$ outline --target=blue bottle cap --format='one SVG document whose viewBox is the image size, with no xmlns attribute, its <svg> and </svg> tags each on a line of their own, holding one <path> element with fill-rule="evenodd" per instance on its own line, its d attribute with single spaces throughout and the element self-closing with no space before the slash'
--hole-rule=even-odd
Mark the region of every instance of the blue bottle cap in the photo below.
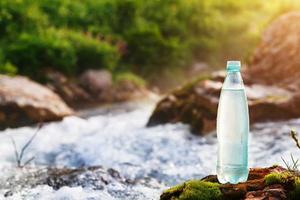
<svg viewBox="0 0 300 200">
<path fill-rule="evenodd" d="M 241 62 L 239 61 L 227 61 L 227 71 L 230 72 L 239 72 L 241 67 Z"/>
</svg>

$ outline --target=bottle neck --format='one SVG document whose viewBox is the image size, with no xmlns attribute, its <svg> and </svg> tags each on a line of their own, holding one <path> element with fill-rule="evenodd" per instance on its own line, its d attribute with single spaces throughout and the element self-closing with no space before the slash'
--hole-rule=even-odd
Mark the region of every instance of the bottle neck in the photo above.
<svg viewBox="0 0 300 200">
<path fill-rule="evenodd" d="M 243 81 L 241 75 L 242 74 L 238 71 L 234 72 L 227 72 L 227 75 L 223 84 L 223 89 L 244 89 L 244 86 Z"/>
</svg>

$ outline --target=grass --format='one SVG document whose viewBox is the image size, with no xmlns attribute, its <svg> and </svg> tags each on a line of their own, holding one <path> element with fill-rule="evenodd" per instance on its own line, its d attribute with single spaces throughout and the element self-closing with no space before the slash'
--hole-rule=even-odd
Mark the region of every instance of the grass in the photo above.
<svg viewBox="0 0 300 200">
<path fill-rule="evenodd" d="M 161 196 L 161 200 L 218 200 L 222 198 L 222 194 L 219 188 L 219 184 L 218 183 L 214 183 L 198 180 L 191 180 L 181 184 L 173 187 L 165 191 L 164 192 Z"/>
</svg>

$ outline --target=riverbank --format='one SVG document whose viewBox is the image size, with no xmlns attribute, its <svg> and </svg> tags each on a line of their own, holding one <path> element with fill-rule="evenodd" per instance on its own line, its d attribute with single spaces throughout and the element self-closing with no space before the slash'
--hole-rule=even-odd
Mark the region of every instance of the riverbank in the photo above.
<svg viewBox="0 0 300 200">
<path fill-rule="evenodd" d="M 0 131 L 0 154 L 1 182 L 8 184 L 1 188 L 0 195 L 4 195 L 10 190 L 15 189 L 7 199 L 15 199 L 19 198 L 28 199 L 59 198 L 66 197 L 70 198 L 74 194 L 81 195 L 82 199 L 101 197 L 105 199 L 124 199 L 124 195 L 129 199 L 158 199 L 162 192 L 169 187 L 191 179 L 200 179 L 210 174 L 215 174 L 216 160 L 214 158 L 217 150 L 215 134 L 204 137 L 197 137 L 192 135 L 187 126 L 180 123 L 161 125 L 149 128 L 145 126 L 156 103 L 149 103 L 132 104 L 129 108 L 121 106 L 115 109 L 101 109 L 95 113 L 85 112 L 85 119 L 74 116 L 66 117 L 62 122 L 51 122 L 46 124 L 41 128 L 36 137 L 26 151 L 22 162 L 34 157 L 32 161 L 22 169 L 16 167 L 14 148 L 10 139 L 13 137 L 19 150 L 36 131 L 36 127 L 25 127 Z M 282 163 L 281 158 L 289 159 L 291 153 L 297 158 L 298 151 L 289 134 L 291 128 L 300 129 L 300 119 L 285 121 L 254 124 L 251 128 L 249 151 L 249 166 L 254 167 L 264 167 Z M 85 175 L 89 177 L 75 186 L 70 184 L 57 189 L 46 183 L 33 186 L 29 184 L 17 187 L 16 179 L 25 181 L 25 177 L 32 177 L 34 182 L 36 181 L 31 172 L 43 172 L 49 168 L 58 168 L 58 173 L 63 168 L 71 169 L 90 168 L 88 167 L 102 166 L 105 171 L 112 168 L 118 172 L 120 176 L 134 182 L 126 183 L 115 181 L 107 182 L 103 188 L 95 188 L 90 183 L 98 178 L 97 171 L 86 171 Z M 63 181 L 69 176 L 61 176 Z M 106 177 L 105 173 L 100 176 Z"/>
<path fill-rule="evenodd" d="M 88 70 L 76 79 L 68 78 L 62 74 L 56 71 L 49 71 L 46 75 L 48 80 L 42 84 L 23 76 L 14 76 L 0 75 L 0 129 L 4 129 L 10 127 L 17 127 L 52 121 L 58 121 L 67 116 L 73 115 L 77 115 L 76 111 L 80 109 L 95 108 L 101 105 L 133 101 L 139 99 L 152 98 L 157 95 L 147 89 L 145 85 L 135 76 L 128 74 L 121 77 L 114 81 L 110 72 L 102 70 Z"/>
</svg>

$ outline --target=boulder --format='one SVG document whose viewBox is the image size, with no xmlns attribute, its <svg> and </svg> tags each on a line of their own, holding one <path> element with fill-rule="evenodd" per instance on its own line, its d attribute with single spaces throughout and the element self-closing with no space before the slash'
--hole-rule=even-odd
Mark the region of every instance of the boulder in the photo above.
<svg viewBox="0 0 300 200">
<path fill-rule="evenodd" d="M 59 96 L 47 88 L 25 77 L 20 76 L 12 77 L 0 75 L 0 128 L 13 127 L 26 125 L 39 122 L 46 122 L 51 121 L 60 120 L 64 117 L 73 114 L 73 110 L 66 105 Z"/>
<path fill-rule="evenodd" d="M 216 175 L 211 175 L 200 180 L 191 180 L 179 185 L 170 188 L 164 191 L 160 197 L 161 200 L 184 200 L 188 199 L 191 200 L 195 199 L 212 200 L 220 199 L 241 200 L 241 199 L 248 200 L 264 200 L 271 199 L 275 200 L 292 199 L 298 199 L 300 194 L 299 193 L 300 182 L 299 181 L 299 174 L 287 170 L 279 166 L 275 166 L 267 168 L 256 168 L 250 169 L 248 179 L 246 182 L 235 184 L 220 184 L 217 179 Z"/>
<path fill-rule="evenodd" d="M 242 74 L 245 85 L 249 106 L 250 122 L 252 123 L 273 120 L 281 120 L 300 117 L 300 95 L 299 91 L 300 87 L 300 82 L 298 77 L 300 76 L 300 59 L 298 55 L 300 54 L 300 12 L 293 12 L 280 17 L 269 26 L 263 35 L 261 43 L 258 47 L 253 57 L 253 60 L 248 68 L 242 70 Z M 149 120 L 148 126 L 159 124 L 181 122 L 189 124 L 193 132 L 200 135 L 205 134 L 215 129 L 217 113 L 217 107 L 222 83 L 226 75 L 225 71 L 221 71 L 198 79 L 172 92 L 160 101 Z"/>
<path fill-rule="evenodd" d="M 148 126 L 166 123 L 171 123 L 182 122 L 190 125 L 193 133 L 200 135 L 206 134 L 215 129 L 216 124 L 217 110 L 220 93 L 223 81 L 220 76 L 215 77 L 213 74 L 211 77 L 206 77 L 184 86 L 172 92 L 159 102 L 156 107 L 148 122 Z M 267 85 L 255 84 L 250 85 L 245 85 L 245 88 L 248 99 L 250 120 L 251 123 L 259 122 L 269 120 L 279 120 L 293 118 L 300 116 L 300 110 L 297 106 L 300 102 L 300 98 L 290 91 L 285 89 Z"/>
<path fill-rule="evenodd" d="M 52 70 L 48 70 L 45 74 L 47 81 L 47 87 L 49 88 L 56 93 L 68 104 L 74 107 L 82 102 L 91 102 L 92 98 L 90 94 L 80 86 L 77 82 L 72 80 L 61 73 L 57 71 Z"/>
<path fill-rule="evenodd" d="M 48 69 L 45 73 L 46 83 L 47 87 L 59 95 L 66 103 L 74 108 L 82 109 L 83 108 L 90 107 L 99 106 L 99 104 L 108 103 L 122 102 L 134 99 L 142 98 L 150 94 L 146 89 L 146 88 L 141 85 L 136 84 L 135 82 L 129 79 L 124 79 L 113 82 L 112 79 L 112 75 L 109 71 L 103 70 L 88 70 L 82 73 L 78 79 L 72 77 L 68 77 L 57 71 Z"/>
<path fill-rule="evenodd" d="M 18 194 L 22 193 L 22 199 L 35 199 L 36 195 L 32 196 L 28 190 L 33 190 L 40 192 L 40 187 L 48 186 L 54 190 L 59 190 L 68 187 L 74 188 L 78 187 L 99 195 L 97 199 L 111 199 L 114 197 L 117 199 L 145 199 L 145 196 L 139 191 L 135 191 L 134 188 L 142 187 L 150 190 L 154 188 L 164 187 L 151 178 L 147 177 L 143 178 L 144 177 L 131 178 L 124 176 L 118 171 L 112 168 L 107 168 L 100 166 L 90 166 L 74 168 L 69 168 L 65 167 L 61 168 L 57 167 L 25 166 L 22 168 L 17 168 L 11 167 L 11 170 L 6 169 L 7 174 L 0 177 L 0 181 L 1 195 L 3 200 L 3 196 L 9 199 L 18 199 Z M 64 196 L 54 196 L 62 198 L 54 198 L 56 199 L 74 199 L 72 195 L 67 194 Z M 94 199 L 95 195 L 93 198 L 78 198 L 81 199 Z M 109 191 L 109 195 L 105 195 L 108 193 Z M 52 198 L 46 198 L 49 199 L 54 199 Z"/>
<path fill-rule="evenodd" d="M 95 96 L 99 95 L 103 92 L 111 89 L 113 83 L 112 82 L 112 76 L 110 72 L 106 70 L 87 70 L 79 77 L 80 83 L 84 88 Z"/>
<path fill-rule="evenodd" d="M 271 85 L 273 84 L 295 91 L 299 90 L 300 86 L 299 75 L 300 77 L 300 56 L 299 58 L 300 50 L 300 12 L 293 12 L 282 15 L 271 23 L 262 36 L 261 41 L 254 54 L 247 73 L 250 75 L 253 80 L 258 83 Z"/>
</svg>

